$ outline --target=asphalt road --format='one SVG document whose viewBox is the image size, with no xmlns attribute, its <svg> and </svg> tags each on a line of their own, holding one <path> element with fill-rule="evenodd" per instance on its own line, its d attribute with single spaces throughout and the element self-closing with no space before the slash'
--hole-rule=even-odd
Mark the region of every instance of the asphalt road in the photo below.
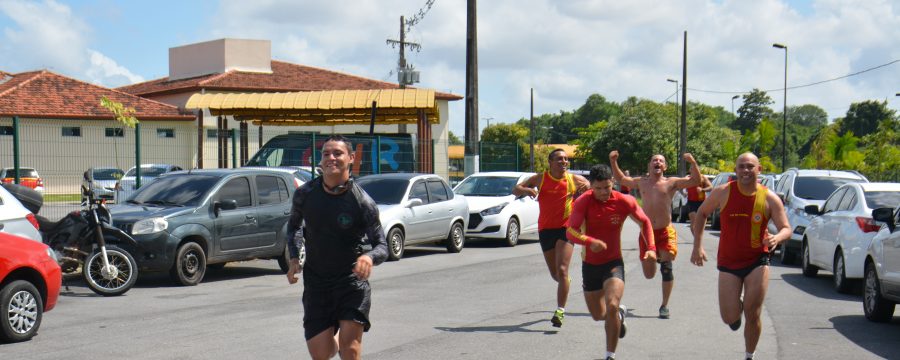
<svg viewBox="0 0 900 360">
<path fill-rule="evenodd" d="M 604 323 L 591 320 L 584 304 L 579 260 L 572 263 L 573 287 L 563 328 L 552 328 L 548 320 L 555 306 L 555 285 L 549 277 L 536 242 L 525 242 L 512 249 L 491 243 L 469 242 L 460 254 L 449 254 L 441 247 L 408 248 L 403 260 L 375 267 L 372 279 L 373 295 L 372 330 L 364 336 L 364 359 L 601 359 L 605 353 Z M 301 327 L 300 285 L 289 286 L 273 260 L 232 263 L 217 272 L 211 269 L 203 283 L 194 287 L 177 287 L 163 274 L 142 274 L 137 286 L 122 297 L 108 298 L 96 296 L 76 278 L 63 293 L 56 309 L 45 314 L 40 333 L 30 342 L 0 345 L 1 359 L 84 359 L 107 358 L 148 359 L 309 359 Z M 716 290 L 717 273 L 714 261 L 701 268 L 690 265 L 691 238 L 685 224 L 676 225 L 681 241 L 675 268 L 676 285 L 670 304 L 672 319 L 663 320 L 656 318 L 660 297 L 659 279 L 644 280 L 637 259 L 637 228 L 629 221 L 625 229 L 626 288 L 623 302 L 629 307 L 628 336 L 619 342 L 617 359 L 741 359 L 743 355 L 743 331 L 733 332 L 719 319 Z M 763 333 L 757 352 L 758 359 L 871 359 L 900 357 L 900 316 L 887 325 L 868 322 L 862 314 L 861 295 L 839 295 L 831 289 L 828 274 L 812 279 L 804 278 L 797 267 L 774 266 L 763 316 Z M 715 256 L 718 233 L 710 232 L 705 243 L 708 255 Z"/>
</svg>

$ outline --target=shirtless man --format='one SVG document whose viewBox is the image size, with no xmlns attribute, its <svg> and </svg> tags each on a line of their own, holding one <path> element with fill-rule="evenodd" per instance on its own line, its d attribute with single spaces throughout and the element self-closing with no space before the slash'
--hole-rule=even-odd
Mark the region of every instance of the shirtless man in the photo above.
<svg viewBox="0 0 900 360">
<path fill-rule="evenodd" d="M 762 329 L 761 312 L 768 285 L 770 250 L 791 237 L 791 229 L 781 200 L 771 191 L 756 182 L 761 168 L 758 159 L 753 153 L 744 153 L 737 158 L 735 169 L 737 180 L 715 187 L 699 209 L 691 225 L 694 241 L 691 262 L 700 267 L 707 259 L 702 244 L 704 227 L 708 216 L 716 209 L 720 209 L 721 228 L 717 260 L 719 273 L 718 278 L 718 295 L 721 319 L 735 332 L 740 328 L 742 312 L 746 322 L 744 333 L 746 359 L 753 359 Z M 778 230 L 777 234 L 769 234 L 767 227 L 770 218 Z"/>
<path fill-rule="evenodd" d="M 539 210 L 538 226 L 540 242 L 544 258 L 552 278 L 557 282 L 557 308 L 550 321 L 554 327 L 561 327 L 565 312 L 569 288 L 570 279 L 568 270 L 574 247 L 566 238 L 566 225 L 574 200 L 582 193 L 588 190 L 590 185 L 584 177 L 567 172 L 569 163 L 567 153 L 562 149 L 555 149 L 548 155 L 549 170 L 531 177 L 521 183 L 516 185 L 512 193 L 516 196 L 538 196 Z"/>
<path fill-rule="evenodd" d="M 671 203 L 676 191 L 699 185 L 702 176 L 699 171 L 699 167 L 691 154 L 686 152 L 683 156 L 684 160 L 689 164 L 691 171 L 691 177 L 664 177 L 667 167 L 666 158 L 662 155 L 653 155 L 648 164 L 647 175 L 641 178 L 633 178 L 625 175 L 618 166 L 617 161 L 619 154 L 615 149 L 609 155 L 614 175 L 618 182 L 633 189 L 637 188 L 641 195 L 643 210 L 650 219 L 653 226 L 657 251 L 659 256 L 660 270 L 662 281 L 662 301 L 659 311 L 659 317 L 663 319 L 669 318 L 668 302 L 674 285 L 674 280 L 672 264 L 677 254 L 677 234 L 671 223 Z M 643 262 L 643 271 L 646 278 L 650 279 L 654 277 L 656 272 L 656 265 L 649 262 Z M 641 248 L 641 253 L 645 252 L 646 248 Z"/>
</svg>

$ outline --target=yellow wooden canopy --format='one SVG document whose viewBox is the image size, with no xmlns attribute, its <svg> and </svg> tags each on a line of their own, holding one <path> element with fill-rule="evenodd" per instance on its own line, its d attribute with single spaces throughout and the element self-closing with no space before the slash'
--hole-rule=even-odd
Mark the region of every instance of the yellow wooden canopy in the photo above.
<svg viewBox="0 0 900 360">
<path fill-rule="evenodd" d="M 382 90 L 349 90 L 273 93 L 230 93 L 196 94 L 190 97 L 185 107 L 189 109 L 208 109 L 213 116 L 223 115 L 251 121 L 256 125 L 322 125 L 367 124 L 371 121 L 372 101 L 376 101 L 376 124 L 416 124 L 421 110 L 431 124 L 439 123 L 439 113 L 435 101 L 435 91 L 426 89 L 384 89 Z"/>
</svg>

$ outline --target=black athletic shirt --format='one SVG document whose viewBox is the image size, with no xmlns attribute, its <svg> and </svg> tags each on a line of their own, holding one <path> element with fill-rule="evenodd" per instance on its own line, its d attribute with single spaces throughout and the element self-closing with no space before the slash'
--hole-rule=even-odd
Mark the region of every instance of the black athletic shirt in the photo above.
<svg viewBox="0 0 900 360">
<path fill-rule="evenodd" d="M 326 193 L 323 187 L 321 176 L 298 188 L 294 193 L 291 215 L 288 225 L 288 244 L 291 258 L 299 258 L 299 246 L 306 246 L 306 261 L 303 267 L 304 287 L 328 287 L 354 281 L 356 277 L 352 271 L 359 256 L 365 253 L 371 257 L 375 266 L 384 262 L 388 256 L 387 247 L 376 204 L 363 189 L 350 180 L 349 190 L 337 195 Z M 371 245 L 371 250 L 366 251 L 366 245 Z"/>
</svg>

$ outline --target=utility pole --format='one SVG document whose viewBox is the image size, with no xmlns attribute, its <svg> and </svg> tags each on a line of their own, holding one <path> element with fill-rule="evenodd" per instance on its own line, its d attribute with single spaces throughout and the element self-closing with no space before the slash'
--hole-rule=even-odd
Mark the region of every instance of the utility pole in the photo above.
<svg viewBox="0 0 900 360">
<path fill-rule="evenodd" d="M 400 40 L 387 39 L 386 43 L 392 46 L 399 46 L 398 79 L 399 89 L 405 89 L 407 84 L 409 85 L 415 82 L 419 82 L 418 72 L 412 70 L 412 68 L 407 65 L 405 57 L 405 50 L 407 46 L 412 50 L 418 51 L 422 48 L 420 44 L 406 41 L 405 36 L 406 29 L 405 28 L 406 23 L 404 16 L 400 16 Z M 406 124 L 400 124 L 398 127 L 398 132 L 403 133 L 407 133 Z"/>
<path fill-rule="evenodd" d="M 478 120 L 477 48 L 476 4 L 476 0 L 467 0 L 466 73 L 465 122 L 465 150 L 464 154 L 465 162 L 465 174 L 466 176 L 479 172 L 479 152 L 478 145 L 479 141 Z"/>
<path fill-rule="evenodd" d="M 681 102 L 681 109 L 680 140 L 678 164 L 678 175 L 683 177 L 688 173 L 685 160 L 683 159 L 683 155 L 686 151 L 686 140 L 687 126 L 686 122 L 687 114 L 687 92 L 686 94 L 687 84 L 687 31 L 684 31 L 683 67 L 683 75 L 681 85 L 682 95 Z"/>
</svg>

